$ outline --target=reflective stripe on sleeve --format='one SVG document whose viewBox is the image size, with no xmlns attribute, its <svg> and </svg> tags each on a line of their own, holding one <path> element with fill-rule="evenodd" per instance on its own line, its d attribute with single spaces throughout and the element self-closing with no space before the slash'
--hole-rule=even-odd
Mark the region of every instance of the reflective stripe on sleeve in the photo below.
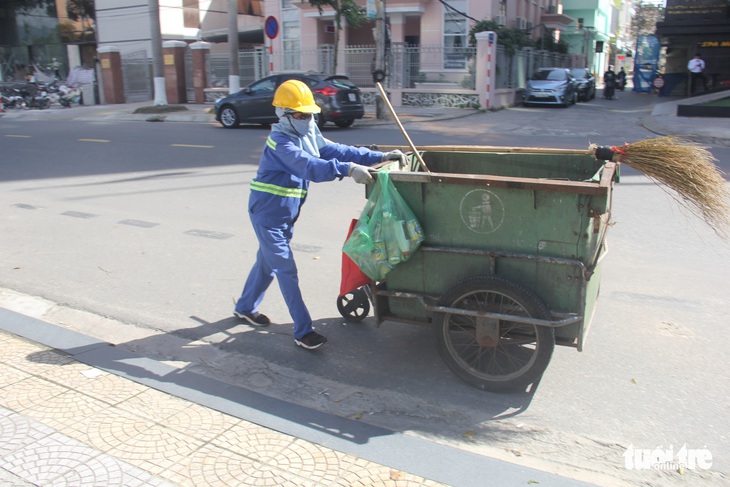
<svg viewBox="0 0 730 487">
<path fill-rule="evenodd" d="M 307 191 L 299 188 L 290 188 L 269 184 L 263 183 L 253 180 L 251 183 L 251 189 L 254 190 L 279 196 L 285 197 L 304 198 Z"/>
<path fill-rule="evenodd" d="M 273 139 L 269 136 L 266 141 L 267 146 L 273 150 L 276 150 L 277 144 Z"/>
</svg>

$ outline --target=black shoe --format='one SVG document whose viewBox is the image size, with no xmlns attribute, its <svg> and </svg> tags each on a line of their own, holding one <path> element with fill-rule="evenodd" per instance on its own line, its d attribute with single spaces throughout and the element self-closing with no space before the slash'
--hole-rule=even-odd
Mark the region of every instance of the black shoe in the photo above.
<svg viewBox="0 0 730 487">
<path fill-rule="evenodd" d="M 298 339 L 295 338 L 295 343 L 299 346 L 310 350 L 318 348 L 327 342 L 327 338 L 313 331 Z"/>
<path fill-rule="evenodd" d="M 246 320 L 250 324 L 254 326 L 260 327 L 264 327 L 270 324 L 270 320 L 267 316 L 260 313 L 250 314 L 244 314 L 234 311 L 234 316 L 238 318 Z"/>
</svg>

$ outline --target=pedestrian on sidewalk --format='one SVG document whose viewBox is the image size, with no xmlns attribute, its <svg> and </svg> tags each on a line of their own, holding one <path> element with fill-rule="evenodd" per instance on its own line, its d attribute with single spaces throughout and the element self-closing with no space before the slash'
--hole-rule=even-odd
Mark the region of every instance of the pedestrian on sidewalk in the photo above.
<svg viewBox="0 0 730 487">
<path fill-rule="evenodd" d="M 690 73 L 690 94 L 694 94 L 697 89 L 698 83 L 701 84 L 703 91 L 706 91 L 706 78 L 704 72 L 706 65 L 700 53 L 696 53 L 693 59 L 688 62 L 688 69 Z"/>
<path fill-rule="evenodd" d="M 325 182 L 350 176 L 358 183 L 365 184 L 373 180 L 367 167 L 388 160 L 399 160 L 401 165 L 405 162 L 403 153 L 397 150 L 386 153 L 334 143 L 323 138 L 313 116 L 321 110 L 315 103 L 312 92 L 306 84 L 297 80 L 287 80 L 275 92 L 273 103 L 280 122 L 273 125 L 262 154 L 256 178 L 252 181 L 248 207 L 250 217 L 259 245 L 255 264 L 249 274 L 242 293 L 235 306 L 234 315 L 254 326 L 267 326 L 271 320 L 259 311 L 259 307 L 269 286 L 275 276 L 294 323 L 294 338 L 296 345 L 309 349 L 316 349 L 327 341 L 325 337 L 314 331 L 311 318 L 299 289 L 297 269 L 290 246 L 294 225 L 305 201 L 310 182 Z"/>
</svg>

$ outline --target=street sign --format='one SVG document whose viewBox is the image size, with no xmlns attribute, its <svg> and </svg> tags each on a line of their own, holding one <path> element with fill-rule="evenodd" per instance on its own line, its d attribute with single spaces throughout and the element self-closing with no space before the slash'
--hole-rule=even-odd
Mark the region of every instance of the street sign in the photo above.
<svg viewBox="0 0 730 487">
<path fill-rule="evenodd" d="M 496 35 L 492 32 L 489 32 L 488 37 L 488 42 L 489 46 L 493 45 L 494 41 L 494 35 Z"/>
<path fill-rule="evenodd" d="M 376 18 L 377 14 L 376 13 L 376 9 L 375 0 L 367 0 L 366 9 L 367 17 L 372 20 Z"/>
<path fill-rule="evenodd" d="M 278 34 L 279 27 L 278 22 L 274 16 L 268 16 L 265 21 L 265 33 L 268 38 L 273 40 Z"/>
<path fill-rule="evenodd" d="M 654 88 L 659 89 L 663 88 L 665 83 L 664 78 L 660 76 L 657 76 L 653 81 L 652 83 L 654 87 Z"/>
</svg>

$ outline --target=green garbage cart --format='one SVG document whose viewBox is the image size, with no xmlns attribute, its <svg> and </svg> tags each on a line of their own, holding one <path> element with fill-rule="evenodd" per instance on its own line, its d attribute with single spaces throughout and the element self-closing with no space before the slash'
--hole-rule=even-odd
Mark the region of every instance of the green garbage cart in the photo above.
<svg viewBox="0 0 730 487">
<path fill-rule="evenodd" d="M 493 391 L 524 390 L 543 376 L 556 343 L 582 351 L 599 296 L 602 259 L 606 252 L 606 233 L 610 220 L 613 183 L 619 180 L 617 163 L 601 161 L 583 151 L 465 146 L 457 147 L 436 146 L 418 148 L 430 172 L 423 172 L 412 153 L 410 166 L 403 171 L 392 171 L 389 176 L 420 222 L 424 233 L 424 242 L 408 261 L 395 266 L 382 282 L 374 282 L 337 299 L 342 316 L 355 321 L 363 319 L 372 305 L 378 326 L 385 320 L 432 326 L 442 359 L 459 378 L 481 389 Z"/>
</svg>

